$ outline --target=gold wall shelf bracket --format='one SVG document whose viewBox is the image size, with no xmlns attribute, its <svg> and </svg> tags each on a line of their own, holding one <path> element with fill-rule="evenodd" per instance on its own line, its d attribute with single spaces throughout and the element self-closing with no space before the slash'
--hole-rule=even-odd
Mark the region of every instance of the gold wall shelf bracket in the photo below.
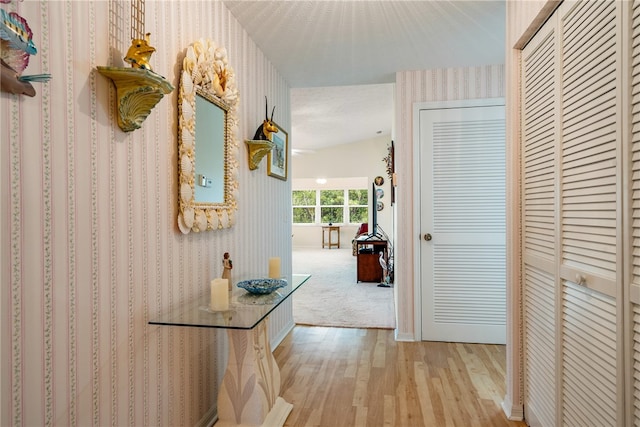
<svg viewBox="0 0 640 427">
<path fill-rule="evenodd" d="M 133 68 L 98 66 L 97 68 L 100 73 L 112 80 L 116 88 L 117 106 L 117 118 L 119 127 L 126 133 L 140 128 L 142 124 L 151 111 L 164 95 L 169 94 L 174 88 L 165 78 L 150 70 L 139 68 Z"/>
<path fill-rule="evenodd" d="M 260 163 L 264 157 L 266 155 L 275 147 L 274 143 L 268 140 L 244 140 L 247 145 L 248 155 L 249 169 L 253 170 L 257 169 Z"/>
</svg>

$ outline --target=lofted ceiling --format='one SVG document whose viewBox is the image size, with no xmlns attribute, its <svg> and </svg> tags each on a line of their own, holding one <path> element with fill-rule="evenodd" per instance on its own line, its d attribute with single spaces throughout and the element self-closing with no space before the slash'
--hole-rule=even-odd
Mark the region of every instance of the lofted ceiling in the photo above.
<svg viewBox="0 0 640 427">
<path fill-rule="evenodd" d="M 291 87 L 291 145 L 294 150 L 304 153 L 333 145 L 356 142 L 382 136 L 390 137 L 393 117 L 393 86 L 396 71 L 495 64 L 504 64 L 505 46 L 505 1 L 478 0 L 474 1 L 400 0 L 314 1 L 304 0 L 271 1 L 223 0 L 227 7 Z"/>
</svg>

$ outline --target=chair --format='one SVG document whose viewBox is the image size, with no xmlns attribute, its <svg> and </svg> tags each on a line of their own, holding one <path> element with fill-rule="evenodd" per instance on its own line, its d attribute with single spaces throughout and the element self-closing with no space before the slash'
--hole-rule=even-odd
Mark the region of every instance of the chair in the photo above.
<svg viewBox="0 0 640 427">
<path fill-rule="evenodd" d="M 356 243 L 355 242 L 358 237 L 364 234 L 368 234 L 368 223 L 362 223 L 357 230 L 353 240 L 352 241 L 352 255 L 355 256 L 357 255 Z"/>
</svg>

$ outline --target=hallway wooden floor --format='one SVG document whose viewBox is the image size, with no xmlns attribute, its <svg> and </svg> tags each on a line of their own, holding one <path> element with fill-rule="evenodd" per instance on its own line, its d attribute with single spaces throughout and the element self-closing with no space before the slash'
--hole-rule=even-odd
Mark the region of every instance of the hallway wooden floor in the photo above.
<svg viewBox="0 0 640 427">
<path fill-rule="evenodd" d="M 505 346 L 489 345 L 423 342 L 416 343 L 394 342 L 393 330 L 332 328 L 296 326 L 273 353 L 281 369 L 281 396 L 295 406 L 285 423 L 286 427 L 316 426 L 331 427 L 389 426 L 406 427 L 432 426 L 436 427 L 453 426 L 475 427 L 526 426 L 525 422 L 508 422 L 500 406 L 505 393 Z"/>
</svg>

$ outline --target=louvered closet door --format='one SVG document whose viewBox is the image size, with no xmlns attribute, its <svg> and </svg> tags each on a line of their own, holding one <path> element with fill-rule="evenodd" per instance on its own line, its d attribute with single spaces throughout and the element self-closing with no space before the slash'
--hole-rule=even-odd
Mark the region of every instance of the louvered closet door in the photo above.
<svg viewBox="0 0 640 427">
<path fill-rule="evenodd" d="M 617 284 L 621 282 L 621 198 L 619 161 L 621 157 L 621 58 L 619 41 L 621 24 L 619 13 L 623 3 L 606 1 L 587 1 L 576 3 L 564 3 L 559 10 L 559 26 L 561 37 L 560 55 L 562 79 L 561 84 L 560 232 L 561 246 L 560 256 L 562 335 L 562 426 L 621 426 L 621 405 L 618 400 L 624 401 L 617 384 L 623 381 L 618 375 L 619 364 L 623 363 L 622 355 L 617 355 L 616 304 Z"/>
<path fill-rule="evenodd" d="M 422 340 L 495 343 L 504 343 L 506 303 L 505 290 L 505 118 L 504 105 L 462 108 L 426 109 L 420 111 L 421 227 L 423 234 L 431 234 L 431 240 L 421 239 L 422 327 Z"/>
<path fill-rule="evenodd" d="M 524 346 L 523 350 L 525 377 L 524 390 L 525 418 L 531 426 L 554 426 L 556 422 L 556 290 L 556 228 L 555 215 L 556 157 L 558 133 L 556 124 L 558 89 L 557 80 L 557 58 L 556 21 L 552 20 L 544 26 L 522 52 L 522 124 L 523 218 L 523 318 Z"/>
</svg>

